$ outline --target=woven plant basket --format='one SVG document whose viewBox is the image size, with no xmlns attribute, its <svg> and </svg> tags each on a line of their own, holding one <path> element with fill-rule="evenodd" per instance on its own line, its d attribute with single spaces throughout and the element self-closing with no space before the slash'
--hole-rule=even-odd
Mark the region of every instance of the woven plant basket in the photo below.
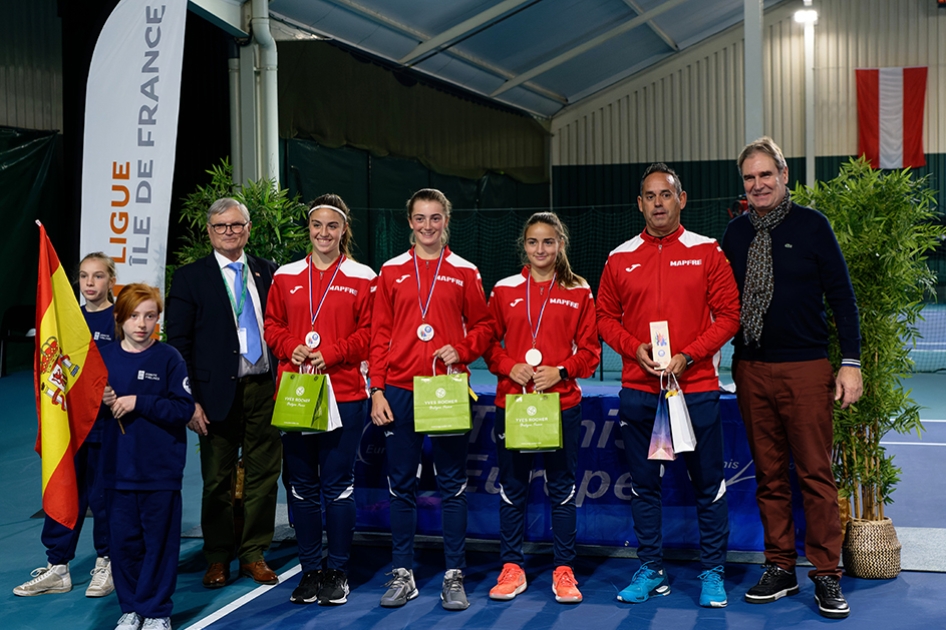
<svg viewBox="0 0 946 630">
<path fill-rule="evenodd" d="M 897 577 L 901 569 L 901 546 L 891 519 L 885 518 L 880 521 L 853 519 L 848 522 L 842 550 L 843 565 L 846 573 L 855 577 L 871 579 L 889 579 Z"/>
</svg>

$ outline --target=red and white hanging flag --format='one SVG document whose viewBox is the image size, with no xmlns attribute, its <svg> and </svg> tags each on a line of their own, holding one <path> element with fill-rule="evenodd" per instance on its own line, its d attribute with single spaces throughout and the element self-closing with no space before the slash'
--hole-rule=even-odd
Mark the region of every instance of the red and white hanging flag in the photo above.
<svg viewBox="0 0 946 630">
<path fill-rule="evenodd" d="M 858 155 L 865 155 L 873 167 L 887 169 L 925 166 L 922 136 L 927 74 L 927 67 L 856 69 L 858 128 Z"/>
</svg>

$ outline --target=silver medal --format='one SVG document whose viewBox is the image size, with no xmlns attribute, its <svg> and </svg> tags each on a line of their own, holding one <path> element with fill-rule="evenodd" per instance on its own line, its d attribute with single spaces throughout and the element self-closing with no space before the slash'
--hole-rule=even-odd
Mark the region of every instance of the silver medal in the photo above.
<svg viewBox="0 0 946 630">
<path fill-rule="evenodd" d="M 427 342 L 434 338 L 435 332 L 432 326 L 426 323 L 420 325 L 417 330 L 417 334 L 418 338 L 422 341 Z"/>
<path fill-rule="evenodd" d="M 525 360 L 528 365 L 535 367 L 540 366 L 543 358 L 542 352 L 535 348 L 532 348 L 525 353 Z"/>
<path fill-rule="evenodd" d="M 319 346 L 321 341 L 320 336 L 316 331 L 311 331 L 306 335 L 305 340 L 306 345 L 311 349 L 315 349 Z"/>
</svg>

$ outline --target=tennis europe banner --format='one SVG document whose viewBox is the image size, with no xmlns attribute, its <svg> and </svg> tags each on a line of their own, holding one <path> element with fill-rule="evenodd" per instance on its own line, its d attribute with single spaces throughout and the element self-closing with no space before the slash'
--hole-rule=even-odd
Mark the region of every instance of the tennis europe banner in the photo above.
<svg viewBox="0 0 946 630">
<path fill-rule="evenodd" d="M 856 69 L 858 129 L 858 155 L 866 156 L 873 168 L 896 169 L 907 167 L 921 167 L 926 164 L 923 146 L 923 123 L 928 69 L 924 67 L 894 67 L 874 69 Z"/>
<path fill-rule="evenodd" d="M 81 311 L 70 283 L 49 240 L 44 228 L 40 223 L 40 251 L 37 289 L 34 382 L 39 429 L 36 448 L 42 459 L 42 485 L 43 509 L 49 517 L 69 528 L 73 528 L 77 519 L 79 507 L 74 457 L 95 423 L 108 377 L 106 368 Z"/>
<path fill-rule="evenodd" d="M 109 16 L 97 41 L 92 57 L 87 88 L 82 169 L 82 221 L 80 244 L 82 255 L 100 250 L 114 259 L 120 284 L 141 282 L 161 288 L 163 294 L 170 203 L 176 146 L 187 0 L 121 0 Z"/>
</svg>

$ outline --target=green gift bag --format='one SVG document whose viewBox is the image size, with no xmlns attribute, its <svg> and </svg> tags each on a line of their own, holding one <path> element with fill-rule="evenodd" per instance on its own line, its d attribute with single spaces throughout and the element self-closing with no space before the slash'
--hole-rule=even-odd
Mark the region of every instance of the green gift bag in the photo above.
<svg viewBox="0 0 946 630">
<path fill-rule="evenodd" d="M 330 376 L 323 374 L 314 374 L 286 372 L 282 374 L 273 412 L 272 425 L 280 430 L 290 432 L 325 432 L 341 427 L 341 421 L 331 384 Z"/>
<path fill-rule="evenodd" d="M 520 394 L 507 394 L 506 399 L 505 428 L 505 444 L 507 449 L 516 450 L 554 450 L 562 448 L 562 431 L 560 397 L 558 393 L 524 393 Z"/>
<path fill-rule="evenodd" d="M 416 432 L 437 435 L 448 435 L 469 432 L 471 428 L 470 398 L 467 373 L 433 376 L 415 376 L 413 380 L 414 386 L 414 419 Z"/>
</svg>

